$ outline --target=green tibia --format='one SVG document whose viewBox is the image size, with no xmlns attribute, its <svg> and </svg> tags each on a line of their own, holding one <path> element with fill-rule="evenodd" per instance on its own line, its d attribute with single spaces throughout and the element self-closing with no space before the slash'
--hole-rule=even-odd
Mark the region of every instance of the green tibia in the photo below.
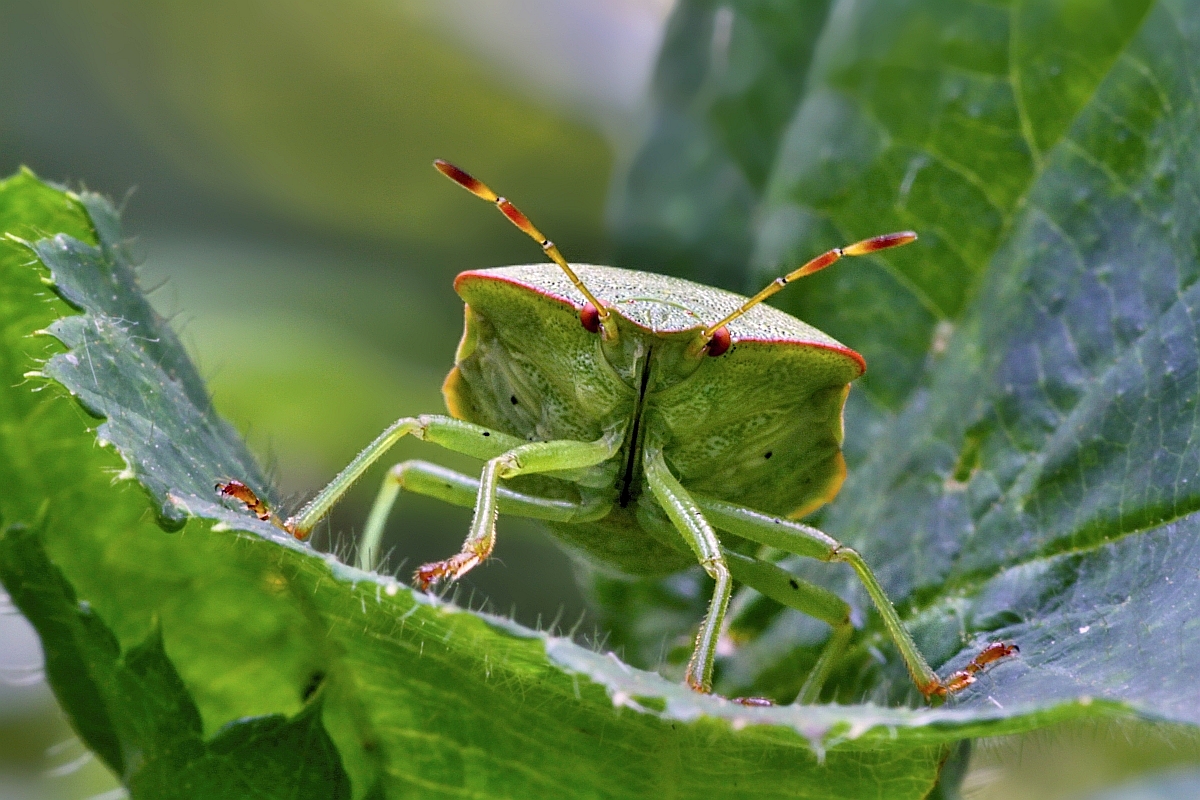
<svg viewBox="0 0 1200 800">
<path fill-rule="evenodd" d="M 851 609 L 846 602 L 831 591 L 799 579 L 772 563 L 722 548 L 728 567 L 736 580 L 752 587 L 760 593 L 785 606 L 795 609 L 835 627 L 849 622 Z"/>
<path fill-rule="evenodd" d="M 714 591 L 707 613 L 699 628 L 692 656 L 687 667 L 686 681 L 693 689 L 706 692 L 711 690 L 712 674 L 718 639 L 732 590 L 732 577 L 713 528 L 704 517 L 694 500 L 668 470 L 661 449 L 647 449 L 645 456 L 645 474 L 652 493 L 695 554 L 703 568 L 715 581 Z"/>
</svg>

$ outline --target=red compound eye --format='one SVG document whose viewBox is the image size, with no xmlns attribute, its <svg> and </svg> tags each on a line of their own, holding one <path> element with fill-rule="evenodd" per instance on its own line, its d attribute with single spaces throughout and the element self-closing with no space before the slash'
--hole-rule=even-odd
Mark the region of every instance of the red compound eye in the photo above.
<svg viewBox="0 0 1200 800">
<path fill-rule="evenodd" d="M 580 312 L 580 320 L 583 327 L 590 332 L 597 333 L 601 330 L 601 322 L 598 310 L 592 303 L 586 303 Z"/>
<path fill-rule="evenodd" d="M 727 327 L 722 327 L 713 332 L 712 337 L 707 346 L 707 354 L 714 357 L 722 355 L 729 350 L 732 342 L 731 335 Z"/>
</svg>

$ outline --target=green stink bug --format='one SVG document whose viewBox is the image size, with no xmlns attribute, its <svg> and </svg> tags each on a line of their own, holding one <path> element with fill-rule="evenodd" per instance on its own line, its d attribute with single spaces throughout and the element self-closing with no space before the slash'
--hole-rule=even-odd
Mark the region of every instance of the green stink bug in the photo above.
<svg viewBox="0 0 1200 800">
<path fill-rule="evenodd" d="M 426 415 L 397 420 L 294 516 L 282 522 L 240 481 L 218 484 L 218 491 L 302 539 L 361 475 L 400 438 L 410 434 L 486 461 L 479 479 L 416 460 L 392 467 L 370 513 L 359 548 L 359 566 L 371 569 L 388 514 L 401 488 L 475 509 L 461 553 L 418 569 L 414 577 L 422 589 L 439 580 L 459 578 L 492 554 L 498 512 L 543 520 L 564 540 L 594 558 L 631 574 L 666 574 L 699 562 L 716 584 L 696 638 L 685 681 L 695 691 L 711 691 L 714 658 L 734 579 L 831 625 L 833 634 L 802 688 L 797 702 L 812 702 L 853 632 L 848 604 L 828 590 L 800 581 L 772 563 L 744 555 L 750 545 L 764 545 L 815 559 L 850 564 L 864 584 L 918 689 L 928 698 L 964 689 L 987 664 L 1016 652 L 1013 645 L 992 644 L 963 671 L 941 681 L 922 656 L 874 575 L 858 553 L 796 519 L 833 498 L 843 482 L 842 413 L 850 382 L 865 372 L 863 357 L 816 329 L 762 302 L 790 282 L 850 256 L 864 255 L 915 241 L 914 232 L 886 234 L 828 251 L 775 281 L 751 298 L 661 275 L 593 265 L 571 265 L 514 205 L 460 169 L 438 160 L 438 170 L 499 210 L 540 245 L 553 263 L 464 271 L 454 285 L 466 304 L 466 323 L 453 368 L 442 389 L 451 416 Z M 724 545 L 714 529 L 730 534 Z"/>
</svg>

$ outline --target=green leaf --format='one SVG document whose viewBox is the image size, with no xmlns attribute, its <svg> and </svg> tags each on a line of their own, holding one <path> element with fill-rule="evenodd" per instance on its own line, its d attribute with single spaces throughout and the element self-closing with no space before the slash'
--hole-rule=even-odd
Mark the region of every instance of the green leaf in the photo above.
<svg viewBox="0 0 1200 800">
<path fill-rule="evenodd" d="M 682 1 L 672 19 L 656 75 L 656 117 L 652 133 L 629 171 L 617 211 L 618 234 L 626 259 L 646 257 L 649 268 L 662 263 L 653 253 L 670 251 L 675 272 L 747 291 L 826 249 L 888 230 L 918 229 L 919 244 L 821 272 L 778 297 L 776 303 L 866 354 L 871 369 L 859 384 L 882 409 L 896 410 L 920 379 L 930 350 L 944 346 L 945 330 L 935 338 L 938 322 L 955 323 L 980 288 L 983 272 L 1056 144 L 1130 44 L 1150 3 L 1146 0 L 1081 4 L 1055 0 L 1014 4 L 965 4 L 949 0 L 869 0 L 829 15 L 826 2 L 806 4 L 800 13 L 791 4 L 756 0 L 723 3 Z M 766 180 L 742 153 L 749 149 L 771 165 Z M 741 125 L 734 129 L 718 111 L 734 102 Z"/>
<path fill-rule="evenodd" d="M 320 722 L 337 749 L 355 796 L 427 795 L 532 796 L 587 794 L 630 798 L 666 793 L 742 796 L 749 780 L 761 797 L 840 798 L 885 787 L 891 797 L 923 797 L 935 781 L 950 735 L 926 726 L 933 712 L 878 708 L 749 708 L 692 691 L 551 634 L 529 631 L 500 618 L 470 613 L 402 586 L 394 578 L 355 571 L 236 509 L 219 505 L 213 483 L 232 474 L 258 480 L 244 449 L 212 412 L 164 322 L 130 292 L 134 281 L 114 210 L 98 197 L 62 194 L 25 173 L 0 185 L 0 208 L 23 210 L 33 197 L 61 207 L 59 216 L 35 213 L 19 232 L 73 226 L 72 232 L 2 250 L 0 299 L 24 324 L 6 329 L 3 395 L 6 411 L 0 469 L 10 488 L 0 499 L 5 518 L 41 528 L 47 555 L 63 578 L 58 595 L 79 597 L 110 632 L 108 655 L 140 653 L 139 645 L 158 636 L 199 716 L 206 746 L 138 780 L 137 796 L 162 797 L 184 779 L 199 787 L 222 770 L 270 783 L 281 772 L 246 759 L 238 741 L 271 739 L 262 720 L 234 736 L 222 727 L 245 717 L 293 718 L 296 736 L 320 753 L 310 695 L 321 686 Z M 126 756 L 103 692 L 51 670 L 54 687 L 84 733 L 116 768 Z M 5 585 L 28 606 L 54 603 L 54 581 L 26 581 L 15 566 L 4 574 Z M 70 659 L 80 636 L 33 613 L 48 654 Z M 82 315 L 47 295 L 44 279 L 85 311 Z M 84 414 L 58 388 L 64 386 L 103 421 Z M 62 350 L 36 330 L 50 330 L 72 349 Z M 900 726 L 913 734 L 899 739 L 888 731 Z M 146 488 L 158 514 L 146 515 Z M 165 534 L 153 515 L 178 532 Z M 291 770 L 289 781 L 310 776 Z"/>
<path fill-rule="evenodd" d="M 1195 297 L 1200 260 L 1198 135 L 1200 32 L 1190 5 L 1179 1 L 1082 3 L 1046 0 L 1011 4 L 870 0 L 838 6 L 819 34 L 801 94 L 789 107 L 769 178 L 732 235 L 714 230 L 725 246 L 753 240 L 740 265 L 754 288 L 826 248 L 888 230 L 913 228 L 922 236 L 917 244 L 829 269 L 777 296 L 780 305 L 865 353 L 869 367 L 847 411 L 847 448 L 853 464 L 843 495 L 823 515 L 823 527 L 864 552 L 934 664 L 961 668 L 987 640 L 1016 641 L 1022 655 L 993 669 L 952 705 L 960 716 L 1021 714 L 1066 703 L 1118 702 L 1150 718 L 1200 724 L 1200 695 L 1188 667 L 1200 658 L 1200 573 L 1195 405 L 1200 386 Z M 725 691 L 787 695 L 827 634 L 820 626 L 777 608 L 754 623 L 760 635 L 725 665 Z M 887 640 L 868 635 L 840 668 L 827 697 L 902 700 L 912 692 Z M 704 103 L 683 110 L 699 133 L 666 149 L 658 127 L 640 157 L 658 153 L 660 170 L 703 182 L 709 173 L 687 159 L 709 146 L 715 127 Z M 870 608 L 849 572 L 795 560 L 787 566 Z M 654 200 L 636 166 L 626 181 L 626 210 Z M 767 24 L 761 3 L 731 3 L 737 27 Z M 706 3 L 682 3 L 678 19 L 722 14 Z M 682 112 L 660 93 L 659 120 Z M 626 222 L 621 235 L 635 244 L 643 232 Z M 714 185 L 696 204 L 721 204 Z M 648 645 L 628 622 L 633 650 Z M 714 36 L 693 46 L 720 48 Z"/>
<path fill-rule="evenodd" d="M 997 670 L 988 694 L 1014 702 L 1048 702 L 1069 697 L 1119 697 L 1154 716 L 1198 723 L 1196 689 L 1183 666 L 1200 653 L 1200 629 L 1195 625 L 1197 568 L 1194 421 L 1198 356 L 1189 300 L 1199 268 L 1195 222 L 1197 90 L 1191 79 L 1200 38 L 1183 6 L 1159 2 L 1122 49 L 1107 56 L 1108 69 L 1069 125 L 1054 129 L 1060 143 L 1040 154 L 1040 171 L 981 276 L 982 283 L 929 379 L 929 392 L 907 403 L 830 516 L 830 527 L 861 543 L 870 562 L 881 565 L 891 596 L 924 607 L 918 621 L 937 660 L 962 648 L 954 640 L 963 627 L 1021 643 L 1023 669 Z M 1060 118 L 1046 110 L 1044 126 Z M 888 486 L 886 497 L 869 487 Z"/>
<path fill-rule="evenodd" d="M 1089 106 L 1095 108 L 1098 87 L 1129 80 L 1120 76 L 1150 3 L 1142 0 L 1080 4 L 1049 0 L 1010 7 L 926 0 L 913 6 L 892 2 L 861 3 L 825 32 L 811 87 L 789 123 L 764 200 L 755 261 L 766 268 L 805 257 L 831 246 L 885 230 L 912 228 L 923 237 L 918 244 L 817 278 L 782 302 L 784 307 L 863 350 L 871 367 L 862 387 L 881 406 L 895 410 L 919 381 L 939 324 L 959 321 L 980 292 L 989 263 L 1025 208 L 1032 187 L 1041 179 L 1073 121 Z M 1116 136 L 1115 120 L 1104 120 L 1102 138 Z"/>
<path fill-rule="evenodd" d="M 13 526 L 0 536 L 0 579 L 10 590 L 14 602 L 52 646 L 47 649 L 47 674 L 65 710 L 84 742 L 140 797 L 192 796 L 196 797 L 349 798 L 349 782 L 338 753 L 320 721 L 321 698 L 313 698 L 293 720 L 277 715 L 233 721 L 208 742 L 203 741 L 200 714 L 164 648 L 160 628 L 154 627 L 144 641 L 121 655 L 115 636 L 87 603 L 78 601 L 70 584 L 49 560 L 35 531 Z"/>
</svg>

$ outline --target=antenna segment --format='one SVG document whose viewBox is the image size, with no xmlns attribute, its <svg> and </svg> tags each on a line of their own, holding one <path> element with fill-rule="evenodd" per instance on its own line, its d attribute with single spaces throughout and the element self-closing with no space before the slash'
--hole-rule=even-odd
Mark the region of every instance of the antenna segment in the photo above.
<svg viewBox="0 0 1200 800">
<path fill-rule="evenodd" d="M 904 245 L 914 241 L 918 238 L 916 232 L 905 231 L 876 236 L 841 248 L 834 248 L 812 259 L 799 268 L 776 279 L 730 314 L 718 322 L 706 328 L 703 333 L 703 342 L 711 340 L 718 331 L 753 308 L 781 290 L 790 282 L 822 270 L 846 256 L 858 256 L 867 255 L 881 250 Z"/>
<path fill-rule="evenodd" d="M 582 282 L 553 242 L 548 239 L 533 225 L 529 219 L 506 198 L 499 196 L 483 183 L 466 172 L 444 160 L 438 159 L 434 161 L 434 168 L 476 196 L 494 204 L 515 226 L 539 243 L 546 255 L 564 271 L 574 286 L 596 310 L 605 339 L 615 340 L 617 336 L 616 324 L 607 306 L 599 301 Z"/>
</svg>

